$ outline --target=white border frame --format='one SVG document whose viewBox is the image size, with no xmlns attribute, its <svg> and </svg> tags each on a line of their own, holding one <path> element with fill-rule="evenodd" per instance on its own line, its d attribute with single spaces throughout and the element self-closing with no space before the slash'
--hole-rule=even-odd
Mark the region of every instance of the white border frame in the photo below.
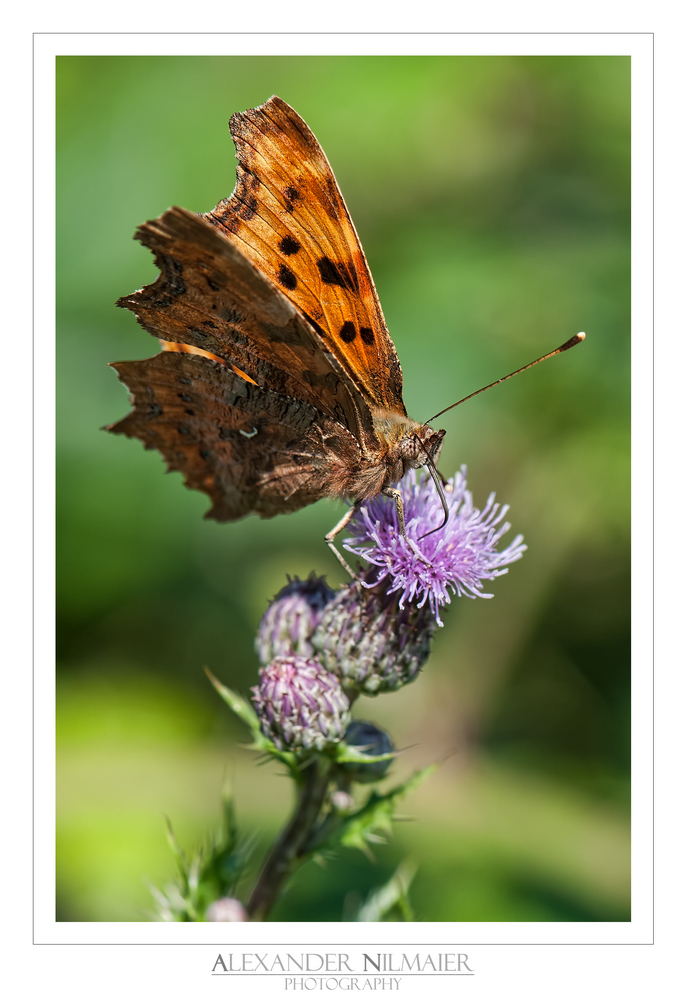
<svg viewBox="0 0 687 1000">
<path fill-rule="evenodd" d="M 633 510 L 642 512 L 639 524 L 633 517 L 633 580 L 642 580 L 641 589 L 633 585 L 632 852 L 632 921 L 619 923 L 473 923 L 377 924 L 373 930 L 376 944 L 435 947 L 458 951 L 479 945 L 648 944 L 653 941 L 652 822 L 652 625 L 646 604 L 646 581 L 651 579 L 652 542 L 648 529 L 652 507 L 651 483 L 645 474 L 652 461 L 652 318 L 653 38 L 651 34 L 381 34 L 36 34 L 35 39 L 35 190 L 40 192 L 40 209 L 35 222 L 35 271 L 41 275 L 40 294 L 35 300 L 36 400 L 35 420 L 44 432 L 36 439 L 35 462 L 36 475 L 35 658 L 35 944 L 201 944 L 226 947 L 227 928 L 209 924 L 102 923 L 57 923 L 54 918 L 55 855 L 54 850 L 54 625 L 54 435 L 44 431 L 54 427 L 54 315 L 55 103 L 54 60 L 57 55 L 340 55 L 344 54 L 373 55 L 628 55 L 632 57 L 632 348 Z M 292 942 L 340 946 L 357 944 L 373 947 L 367 925 L 341 924 L 282 924 L 232 924 L 231 937 L 236 948 Z"/>
</svg>

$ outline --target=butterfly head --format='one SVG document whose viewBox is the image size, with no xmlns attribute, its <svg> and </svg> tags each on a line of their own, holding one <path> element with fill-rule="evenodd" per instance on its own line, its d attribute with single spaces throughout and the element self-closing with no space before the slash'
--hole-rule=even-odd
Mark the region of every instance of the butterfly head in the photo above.
<svg viewBox="0 0 687 1000">
<path fill-rule="evenodd" d="M 400 481 L 409 470 L 425 467 L 433 480 L 439 493 L 444 511 L 443 523 L 425 534 L 432 534 L 444 527 L 449 518 L 449 510 L 442 486 L 441 477 L 436 467 L 445 432 L 441 430 L 436 431 L 425 424 L 421 425 L 408 420 L 408 426 L 389 451 L 387 462 L 387 486 Z"/>
<path fill-rule="evenodd" d="M 399 457 L 403 463 L 403 474 L 410 469 L 423 467 L 430 463 L 436 464 L 441 448 L 445 434 L 444 430 L 435 430 L 425 425 L 417 425 L 406 434 L 399 443 Z"/>
<path fill-rule="evenodd" d="M 435 464 L 438 459 L 445 431 L 434 429 L 424 424 L 419 424 L 405 416 L 379 412 L 375 416 L 375 428 L 380 440 L 387 448 L 386 463 L 387 471 L 384 486 L 393 485 L 400 481 L 409 470 Z"/>
</svg>

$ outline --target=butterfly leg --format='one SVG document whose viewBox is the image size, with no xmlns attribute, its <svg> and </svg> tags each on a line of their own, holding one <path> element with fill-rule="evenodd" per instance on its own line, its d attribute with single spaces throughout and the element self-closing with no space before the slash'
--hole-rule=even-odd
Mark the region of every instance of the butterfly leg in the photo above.
<svg viewBox="0 0 687 1000">
<path fill-rule="evenodd" d="M 345 528 L 352 518 L 358 511 L 361 505 L 360 503 L 354 503 L 331 531 L 325 537 L 325 542 L 334 554 L 341 565 L 354 580 L 356 575 L 341 554 L 334 544 L 334 538 Z"/>
<path fill-rule="evenodd" d="M 395 502 L 398 521 L 399 526 L 399 530 L 402 536 L 406 538 L 404 509 L 402 495 L 400 491 L 391 487 L 387 487 L 382 490 L 382 493 L 386 496 L 392 498 Z"/>
<path fill-rule="evenodd" d="M 431 563 L 427 558 L 420 550 L 415 542 L 406 535 L 404 509 L 403 504 L 402 493 L 398 490 L 391 487 L 386 487 L 381 492 L 395 501 L 400 534 L 404 537 L 419 559 L 427 565 L 431 565 Z"/>
</svg>

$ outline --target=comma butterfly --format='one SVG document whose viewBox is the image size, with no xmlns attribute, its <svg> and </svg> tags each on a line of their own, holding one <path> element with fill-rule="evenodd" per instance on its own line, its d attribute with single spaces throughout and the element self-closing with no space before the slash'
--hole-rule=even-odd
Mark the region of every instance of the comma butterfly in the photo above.
<svg viewBox="0 0 687 1000">
<path fill-rule="evenodd" d="M 113 364 L 132 395 L 134 411 L 106 429 L 141 439 L 146 447 L 160 450 L 170 470 L 182 471 L 187 486 L 207 493 L 214 503 L 206 516 L 225 523 L 255 512 L 263 518 L 298 509 L 323 497 L 349 497 L 353 505 L 325 540 L 345 566 L 332 540 L 361 504 L 382 492 L 396 499 L 400 531 L 405 532 L 400 492 L 394 488 L 409 468 L 427 467 L 443 497 L 436 463 L 445 432 L 409 419 L 402 399 L 402 373 L 361 244 L 326 156 L 311 130 L 289 105 L 275 95 L 261 106 L 233 115 L 229 124 L 238 159 L 236 190 L 207 214 L 197 215 L 176 206 L 138 228 L 134 237 L 153 251 L 160 276 L 151 284 L 117 302 L 134 313 L 142 327 L 161 341 L 163 351 L 151 359 Z M 574 346 L 583 333 L 552 353 Z"/>
</svg>

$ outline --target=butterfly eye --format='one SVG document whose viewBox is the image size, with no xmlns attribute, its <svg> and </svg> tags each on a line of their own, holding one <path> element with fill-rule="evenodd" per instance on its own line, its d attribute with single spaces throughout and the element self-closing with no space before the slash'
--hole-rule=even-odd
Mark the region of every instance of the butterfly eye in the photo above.
<svg viewBox="0 0 687 1000">
<path fill-rule="evenodd" d="M 406 461 L 410 461 L 418 458 L 418 454 L 422 451 L 419 439 L 414 433 L 404 438 L 401 443 L 400 450 L 401 457 Z"/>
</svg>

